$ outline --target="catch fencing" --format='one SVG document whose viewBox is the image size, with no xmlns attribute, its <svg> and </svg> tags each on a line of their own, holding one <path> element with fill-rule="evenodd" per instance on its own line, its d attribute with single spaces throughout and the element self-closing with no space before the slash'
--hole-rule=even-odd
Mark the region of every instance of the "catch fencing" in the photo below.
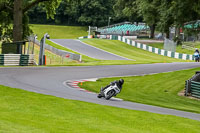
<svg viewBox="0 0 200 133">
<path fill-rule="evenodd" d="M 68 58 L 72 60 L 76 60 L 81 62 L 82 60 L 82 59 L 81 55 L 77 54 L 76 54 L 62 50 L 56 48 L 47 44 L 45 44 L 45 49 L 46 49 L 57 55 L 61 56 L 62 57 Z M 38 45 L 40 45 L 40 42 L 37 40 L 35 40 L 35 43 Z M 51 41 L 50 39 L 49 41 Z"/>
<path fill-rule="evenodd" d="M 197 98 L 200 98 L 200 71 L 197 71 L 195 75 L 190 79 L 185 81 L 185 96 L 190 96 L 190 95 Z"/>
</svg>

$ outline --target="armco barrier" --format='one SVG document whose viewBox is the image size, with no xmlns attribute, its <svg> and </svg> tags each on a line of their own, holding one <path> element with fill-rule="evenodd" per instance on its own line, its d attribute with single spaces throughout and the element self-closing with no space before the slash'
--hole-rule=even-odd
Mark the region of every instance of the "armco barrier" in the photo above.
<svg viewBox="0 0 200 133">
<path fill-rule="evenodd" d="M 187 60 L 194 60 L 194 55 L 185 54 L 169 51 L 162 49 L 157 48 L 150 46 L 149 46 L 145 44 L 139 43 L 135 41 L 128 39 L 125 38 L 125 37 L 114 35 L 113 35 L 98 35 L 94 37 L 97 38 L 104 38 L 104 37 L 105 36 L 106 36 L 105 38 L 108 39 L 113 40 L 118 40 L 128 44 L 129 45 L 145 50 L 153 53 L 161 55 L 166 56 L 173 58 Z M 79 39 L 89 38 L 86 36 L 82 37 L 79 37 Z"/>
<path fill-rule="evenodd" d="M 0 65 L 9 66 L 24 66 L 33 65 L 34 63 L 34 55 L 30 54 L 32 55 L 13 54 L 0 54 Z"/>
<path fill-rule="evenodd" d="M 56 48 L 47 44 L 45 44 L 45 49 L 46 49 L 57 55 L 68 58 L 74 60 L 80 61 L 80 63 L 82 59 L 81 55 L 77 54 L 76 54 L 62 50 Z M 38 45 L 40 45 L 40 42 L 37 40 L 34 42 Z M 51 41 L 50 39 L 49 41 Z M 54 41 L 53 43 L 55 43 Z"/>
<path fill-rule="evenodd" d="M 185 86 L 185 95 L 188 96 L 190 95 L 197 98 L 200 98 L 200 73 L 198 70 L 196 73 L 191 79 L 187 80 L 186 79 Z"/>
</svg>

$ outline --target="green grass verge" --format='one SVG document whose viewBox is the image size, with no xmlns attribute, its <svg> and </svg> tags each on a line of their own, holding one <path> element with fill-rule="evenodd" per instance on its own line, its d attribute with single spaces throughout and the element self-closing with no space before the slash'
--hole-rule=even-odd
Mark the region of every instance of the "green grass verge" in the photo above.
<svg viewBox="0 0 200 133">
<path fill-rule="evenodd" d="M 70 100 L 65 99 L 52 96 L 44 95 L 13 88 L 7 87 L 0 85 L 0 132 L 25 133 L 34 133 L 38 132 L 43 133 L 49 132 L 56 133 L 66 132 L 75 133 L 97 133 L 102 132 L 111 133 L 115 132 L 120 133 L 128 132 L 133 133 L 170 133 L 174 132 L 179 133 L 198 133 L 200 130 L 200 122 L 198 121 L 188 119 L 174 116 L 167 115 L 163 115 L 140 111 L 136 111 L 106 106 L 83 102 Z"/>
<path fill-rule="evenodd" d="M 153 105 L 170 108 L 187 111 L 200 113 L 200 101 L 192 99 L 187 98 L 183 96 L 178 96 L 179 92 L 184 89 L 185 85 L 185 81 L 193 76 L 195 72 L 199 70 L 199 67 L 194 69 L 177 71 L 173 72 L 163 73 L 151 75 L 140 76 L 126 77 L 122 77 L 125 81 L 122 91 L 117 97 L 121 98 L 125 100 L 141 103 Z M 97 82 L 84 82 L 82 86 L 79 87 L 81 87 L 91 91 L 98 92 L 101 86 L 105 86 L 110 83 L 110 82 L 115 80 L 119 80 L 121 78 L 117 77 L 119 78 L 105 78 L 97 80 Z"/>
<path fill-rule="evenodd" d="M 97 39 L 82 39 L 83 42 L 96 47 L 104 50 L 121 56 L 124 57 L 135 60 L 134 64 L 149 63 L 158 63 L 169 62 L 167 63 L 174 62 L 184 62 L 184 60 L 177 59 L 164 56 L 149 52 L 138 48 L 134 47 L 122 42 L 117 40 L 113 40 Z"/>
<path fill-rule="evenodd" d="M 50 38 L 57 39 L 75 39 L 81 36 L 85 36 L 89 33 L 87 33 L 88 28 L 87 27 L 79 26 L 66 26 L 50 25 L 44 25 L 32 24 L 30 25 L 32 30 L 33 30 L 34 34 L 37 34 L 38 38 L 39 41 L 43 36 L 46 32 L 47 33 L 50 35 Z"/>
</svg>

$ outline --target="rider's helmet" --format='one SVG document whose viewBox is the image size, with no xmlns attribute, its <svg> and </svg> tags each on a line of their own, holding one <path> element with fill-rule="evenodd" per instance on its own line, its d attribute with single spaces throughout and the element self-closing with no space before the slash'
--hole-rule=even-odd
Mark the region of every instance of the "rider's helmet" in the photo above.
<svg viewBox="0 0 200 133">
<path fill-rule="evenodd" d="M 119 82 L 121 85 L 125 82 L 124 81 L 123 79 L 120 79 Z"/>
</svg>

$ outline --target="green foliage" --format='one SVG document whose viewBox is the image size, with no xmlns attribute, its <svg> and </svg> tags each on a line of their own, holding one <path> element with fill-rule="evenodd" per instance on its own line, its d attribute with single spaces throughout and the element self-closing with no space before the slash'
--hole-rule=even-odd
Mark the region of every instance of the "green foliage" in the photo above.
<svg viewBox="0 0 200 133">
<path fill-rule="evenodd" d="M 97 25 L 98 26 L 104 24 L 108 22 L 108 17 L 113 14 L 111 14 L 112 10 L 113 0 L 108 0 L 110 1 L 104 0 L 82 0 L 80 3 L 81 9 L 80 14 L 81 12 L 80 18 L 79 16 L 78 21 L 84 24 L 84 25 L 87 24 L 93 26 Z"/>
<path fill-rule="evenodd" d="M 43 20 L 38 23 L 49 23 L 71 25 L 82 25 L 101 26 L 106 25 L 108 22 L 108 18 L 109 16 L 113 16 L 113 11 L 112 7 L 114 3 L 114 0 L 108 0 L 110 1 L 102 0 L 78 0 L 70 1 L 62 0 L 57 10 L 56 11 L 55 20 L 48 20 L 44 18 L 40 19 Z M 43 17 L 45 9 L 40 7 L 36 7 L 29 11 L 29 16 L 31 16 L 31 23 L 35 23 L 35 18 L 38 19 L 42 16 L 39 15 L 38 17 L 38 14 L 41 14 Z M 43 6 L 44 8 L 44 5 L 40 5 Z"/>
<path fill-rule="evenodd" d="M 12 26 L 11 28 L 12 20 L 12 16 L 10 10 L 7 9 L 3 6 L 5 5 L 10 6 L 12 5 L 12 1 L 10 0 L 1 0 L 0 5 L 0 42 L 1 40 L 4 41 L 8 42 L 11 41 L 7 38 L 11 37 L 9 38 L 12 39 Z"/>
<path fill-rule="evenodd" d="M 142 21 L 142 17 L 137 14 L 138 12 L 138 8 L 136 2 L 136 0 L 117 0 L 113 8 L 114 8 L 115 13 L 117 18 L 122 19 L 127 19 L 132 22 L 140 22 Z"/>
<path fill-rule="evenodd" d="M 33 32 L 29 26 L 29 19 L 26 13 L 25 12 L 23 19 L 23 38 L 27 38 L 27 36 L 31 35 Z"/>
<path fill-rule="evenodd" d="M 183 0 L 185 1 L 179 0 L 161 0 L 161 4 L 159 8 L 160 14 L 160 20 L 158 24 L 159 29 L 161 32 L 165 32 L 168 36 L 169 32 L 169 28 L 170 26 L 174 26 L 177 28 L 176 32 L 176 36 L 179 36 L 179 30 L 181 26 L 184 30 L 184 23 L 191 21 L 196 20 L 199 18 L 199 14 L 196 8 L 194 9 L 199 2 L 194 0 Z"/>
<path fill-rule="evenodd" d="M 44 4 L 47 15 L 47 19 L 50 18 L 54 19 L 54 15 L 56 14 L 56 7 L 57 9 L 59 5 L 61 1 L 62 0 L 49 0 L 42 3 L 43 4 Z"/>
<path fill-rule="evenodd" d="M 5 38 L 13 39 L 12 32 L 14 28 L 16 29 L 23 28 L 22 32 L 17 34 L 22 34 L 23 37 L 23 40 L 32 33 L 28 25 L 29 23 L 29 19 L 26 13 L 27 11 L 28 10 L 36 5 L 41 4 L 41 5 L 43 4 L 47 14 L 47 18 L 51 18 L 53 19 L 56 12 L 55 12 L 57 7 L 59 6 L 60 0 L 49 0 L 41 1 L 33 0 L 35 1 L 29 0 L 24 0 L 26 1 L 21 0 L 19 1 L 22 1 L 22 12 L 20 11 L 21 10 L 17 10 L 16 9 L 14 14 L 13 12 L 14 10 L 13 10 L 15 6 L 14 7 L 15 2 L 12 1 L 14 0 L 3 0 L 0 4 L 0 36 L 7 37 Z M 23 15 L 22 19 L 23 19 L 22 23 L 16 24 L 19 26 L 15 26 L 17 25 L 12 23 L 16 22 L 18 23 L 18 22 L 13 20 L 13 15 L 17 14 L 21 14 L 21 12 Z M 20 40 L 22 39 L 19 35 L 20 38 L 15 38 L 15 40 Z M 21 22 L 21 18 L 17 18 L 18 21 Z M 16 6 L 20 6 L 19 7 L 21 6 L 20 4 Z M 20 30 L 15 30 L 18 31 L 22 31 Z M 22 27 L 19 25 L 23 25 Z M 10 27 L 13 26 L 13 28 Z"/>
</svg>

